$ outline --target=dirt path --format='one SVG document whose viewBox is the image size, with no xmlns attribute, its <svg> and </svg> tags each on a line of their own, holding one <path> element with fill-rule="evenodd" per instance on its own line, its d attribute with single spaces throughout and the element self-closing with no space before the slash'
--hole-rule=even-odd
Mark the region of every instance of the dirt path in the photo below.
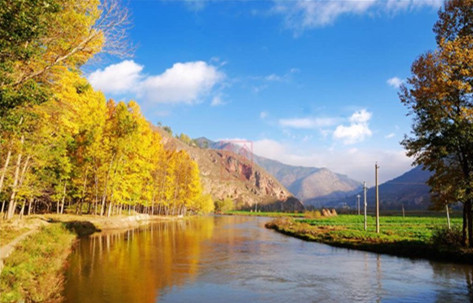
<svg viewBox="0 0 473 303">
<path fill-rule="evenodd" d="M 2 271 L 4 266 L 4 261 L 13 251 L 17 244 L 23 240 L 30 235 L 33 234 L 38 231 L 38 228 L 31 230 L 17 237 L 12 241 L 6 245 L 0 247 L 0 275 Z"/>
<path fill-rule="evenodd" d="M 30 230 L 22 234 L 11 241 L 7 244 L 0 247 L 0 275 L 2 271 L 4 266 L 4 261 L 14 250 L 17 245 L 26 238 L 30 235 L 34 234 L 34 233 L 38 232 L 40 227 L 48 224 L 49 223 L 42 221 L 44 222 L 29 225 Z"/>
</svg>

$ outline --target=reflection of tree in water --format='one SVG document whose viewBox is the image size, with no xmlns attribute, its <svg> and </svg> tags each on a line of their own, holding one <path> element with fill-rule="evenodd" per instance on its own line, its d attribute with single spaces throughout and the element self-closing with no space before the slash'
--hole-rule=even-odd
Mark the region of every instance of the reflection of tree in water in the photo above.
<svg viewBox="0 0 473 303">
<path fill-rule="evenodd" d="M 214 227 L 213 218 L 198 218 L 198 219 L 154 224 L 146 228 L 95 236 L 81 241 L 71 256 L 69 269 L 67 273 L 66 302 L 74 302 L 76 298 L 82 298 L 87 297 L 87 302 L 155 302 L 162 291 L 169 290 L 176 286 L 180 286 L 196 278 L 199 268 L 199 259 L 202 252 L 201 246 L 203 241 L 212 237 Z"/>
<path fill-rule="evenodd" d="M 451 283 L 450 287 L 442 287 L 442 290 L 437 291 L 436 302 L 467 302 L 466 298 L 471 302 L 473 302 L 473 266 L 464 264 L 449 264 L 433 262 L 429 262 L 433 270 L 433 276 L 434 280 L 441 281 L 444 283 Z M 464 281 L 464 288 L 459 286 L 460 281 Z M 443 286 L 449 286 L 448 284 Z"/>
</svg>

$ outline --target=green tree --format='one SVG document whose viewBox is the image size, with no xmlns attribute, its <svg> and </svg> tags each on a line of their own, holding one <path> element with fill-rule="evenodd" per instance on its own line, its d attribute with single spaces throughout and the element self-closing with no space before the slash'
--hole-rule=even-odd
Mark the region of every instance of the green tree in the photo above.
<svg viewBox="0 0 473 303">
<path fill-rule="evenodd" d="M 439 19 L 433 28 L 436 35 L 437 49 L 422 55 L 414 62 L 411 69 L 412 75 L 401 88 L 400 99 L 410 110 L 409 114 L 414 117 L 412 136 L 405 138 L 402 143 L 408 151 L 408 155 L 415 157 L 415 164 L 420 164 L 434 173 L 428 182 L 431 186 L 434 198 L 439 203 L 452 203 L 458 201 L 463 202 L 463 243 L 473 248 L 472 208 L 473 194 L 473 0 L 448 0 L 439 12 Z"/>
<path fill-rule="evenodd" d="M 114 54 L 125 54 L 127 49 L 123 39 L 128 21 L 128 14 L 126 9 L 120 6 L 117 0 L 0 0 L 0 117 L 5 116 L 10 109 L 22 104 L 37 104 L 46 101 L 50 95 L 50 84 L 55 82 L 60 74 L 68 70 L 76 70 L 94 55 L 101 51 L 107 51 Z"/>
<path fill-rule="evenodd" d="M 215 210 L 222 213 L 233 210 L 234 208 L 234 204 L 233 200 L 228 197 L 223 200 L 216 201 L 215 204 Z"/>
</svg>

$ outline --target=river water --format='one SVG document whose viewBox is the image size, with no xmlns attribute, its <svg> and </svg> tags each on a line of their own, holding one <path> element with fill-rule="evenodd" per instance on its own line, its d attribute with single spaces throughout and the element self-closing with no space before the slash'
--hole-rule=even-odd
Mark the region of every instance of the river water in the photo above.
<svg viewBox="0 0 473 303">
<path fill-rule="evenodd" d="M 174 222 L 156 223 L 145 228 L 101 235 L 81 239 L 70 257 L 70 264 L 66 273 L 65 302 L 220 302 L 407 302 L 473 302 L 473 266 L 409 259 L 339 248 L 292 238 L 264 228 L 267 218 L 231 216 L 196 218 Z"/>
</svg>

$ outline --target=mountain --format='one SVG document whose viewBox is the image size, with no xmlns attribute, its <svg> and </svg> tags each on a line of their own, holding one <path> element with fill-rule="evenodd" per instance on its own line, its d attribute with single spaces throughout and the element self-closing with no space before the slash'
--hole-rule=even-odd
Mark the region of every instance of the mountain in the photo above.
<svg viewBox="0 0 473 303">
<path fill-rule="evenodd" d="M 162 128 L 156 126 L 156 130 L 161 134 L 164 145 L 166 149 L 175 151 L 184 150 L 196 161 L 200 169 L 202 185 L 205 193 L 210 193 L 215 200 L 222 200 L 228 197 L 235 202 L 237 209 L 253 209 L 256 207 L 261 210 L 267 210 L 300 211 L 304 209 L 303 204 L 272 176 L 263 169 L 245 157 L 230 150 L 216 150 L 197 147 L 206 140 L 194 140 L 188 144 L 174 137 L 168 132 Z"/>
<path fill-rule="evenodd" d="M 329 201 L 334 199 L 338 199 L 350 196 L 359 191 L 361 187 L 361 183 L 351 179 L 347 176 L 335 173 L 326 168 L 320 168 L 296 166 L 287 165 L 275 160 L 269 159 L 253 154 L 251 148 L 251 142 L 225 141 L 221 141 L 215 142 L 204 137 L 200 137 L 193 141 L 200 147 L 218 150 L 227 150 L 244 156 L 263 168 L 305 204 L 309 204 L 313 201 Z M 246 142 L 249 146 L 245 146 Z"/>
<path fill-rule="evenodd" d="M 423 210 L 428 208 L 431 202 L 430 195 L 430 188 L 426 183 L 431 174 L 429 171 L 423 170 L 421 166 L 416 166 L 411 170 L 396 178 L 379 185 L 379 189 L 380 209 L 401 209 L 402 205 L 407 210 Z M 330 202 L 325 206 L 336 207 L 347 207 L 354 208 L 357 200 L 356 194 L 349 197 Z M 374 187 L 367 190 L 367 201 L 369 209 L 373 209 L 375 204 L 375 189 Z M 363 197 L 363 194 L 360 190 L 359 194 Z"/>
</svg>

